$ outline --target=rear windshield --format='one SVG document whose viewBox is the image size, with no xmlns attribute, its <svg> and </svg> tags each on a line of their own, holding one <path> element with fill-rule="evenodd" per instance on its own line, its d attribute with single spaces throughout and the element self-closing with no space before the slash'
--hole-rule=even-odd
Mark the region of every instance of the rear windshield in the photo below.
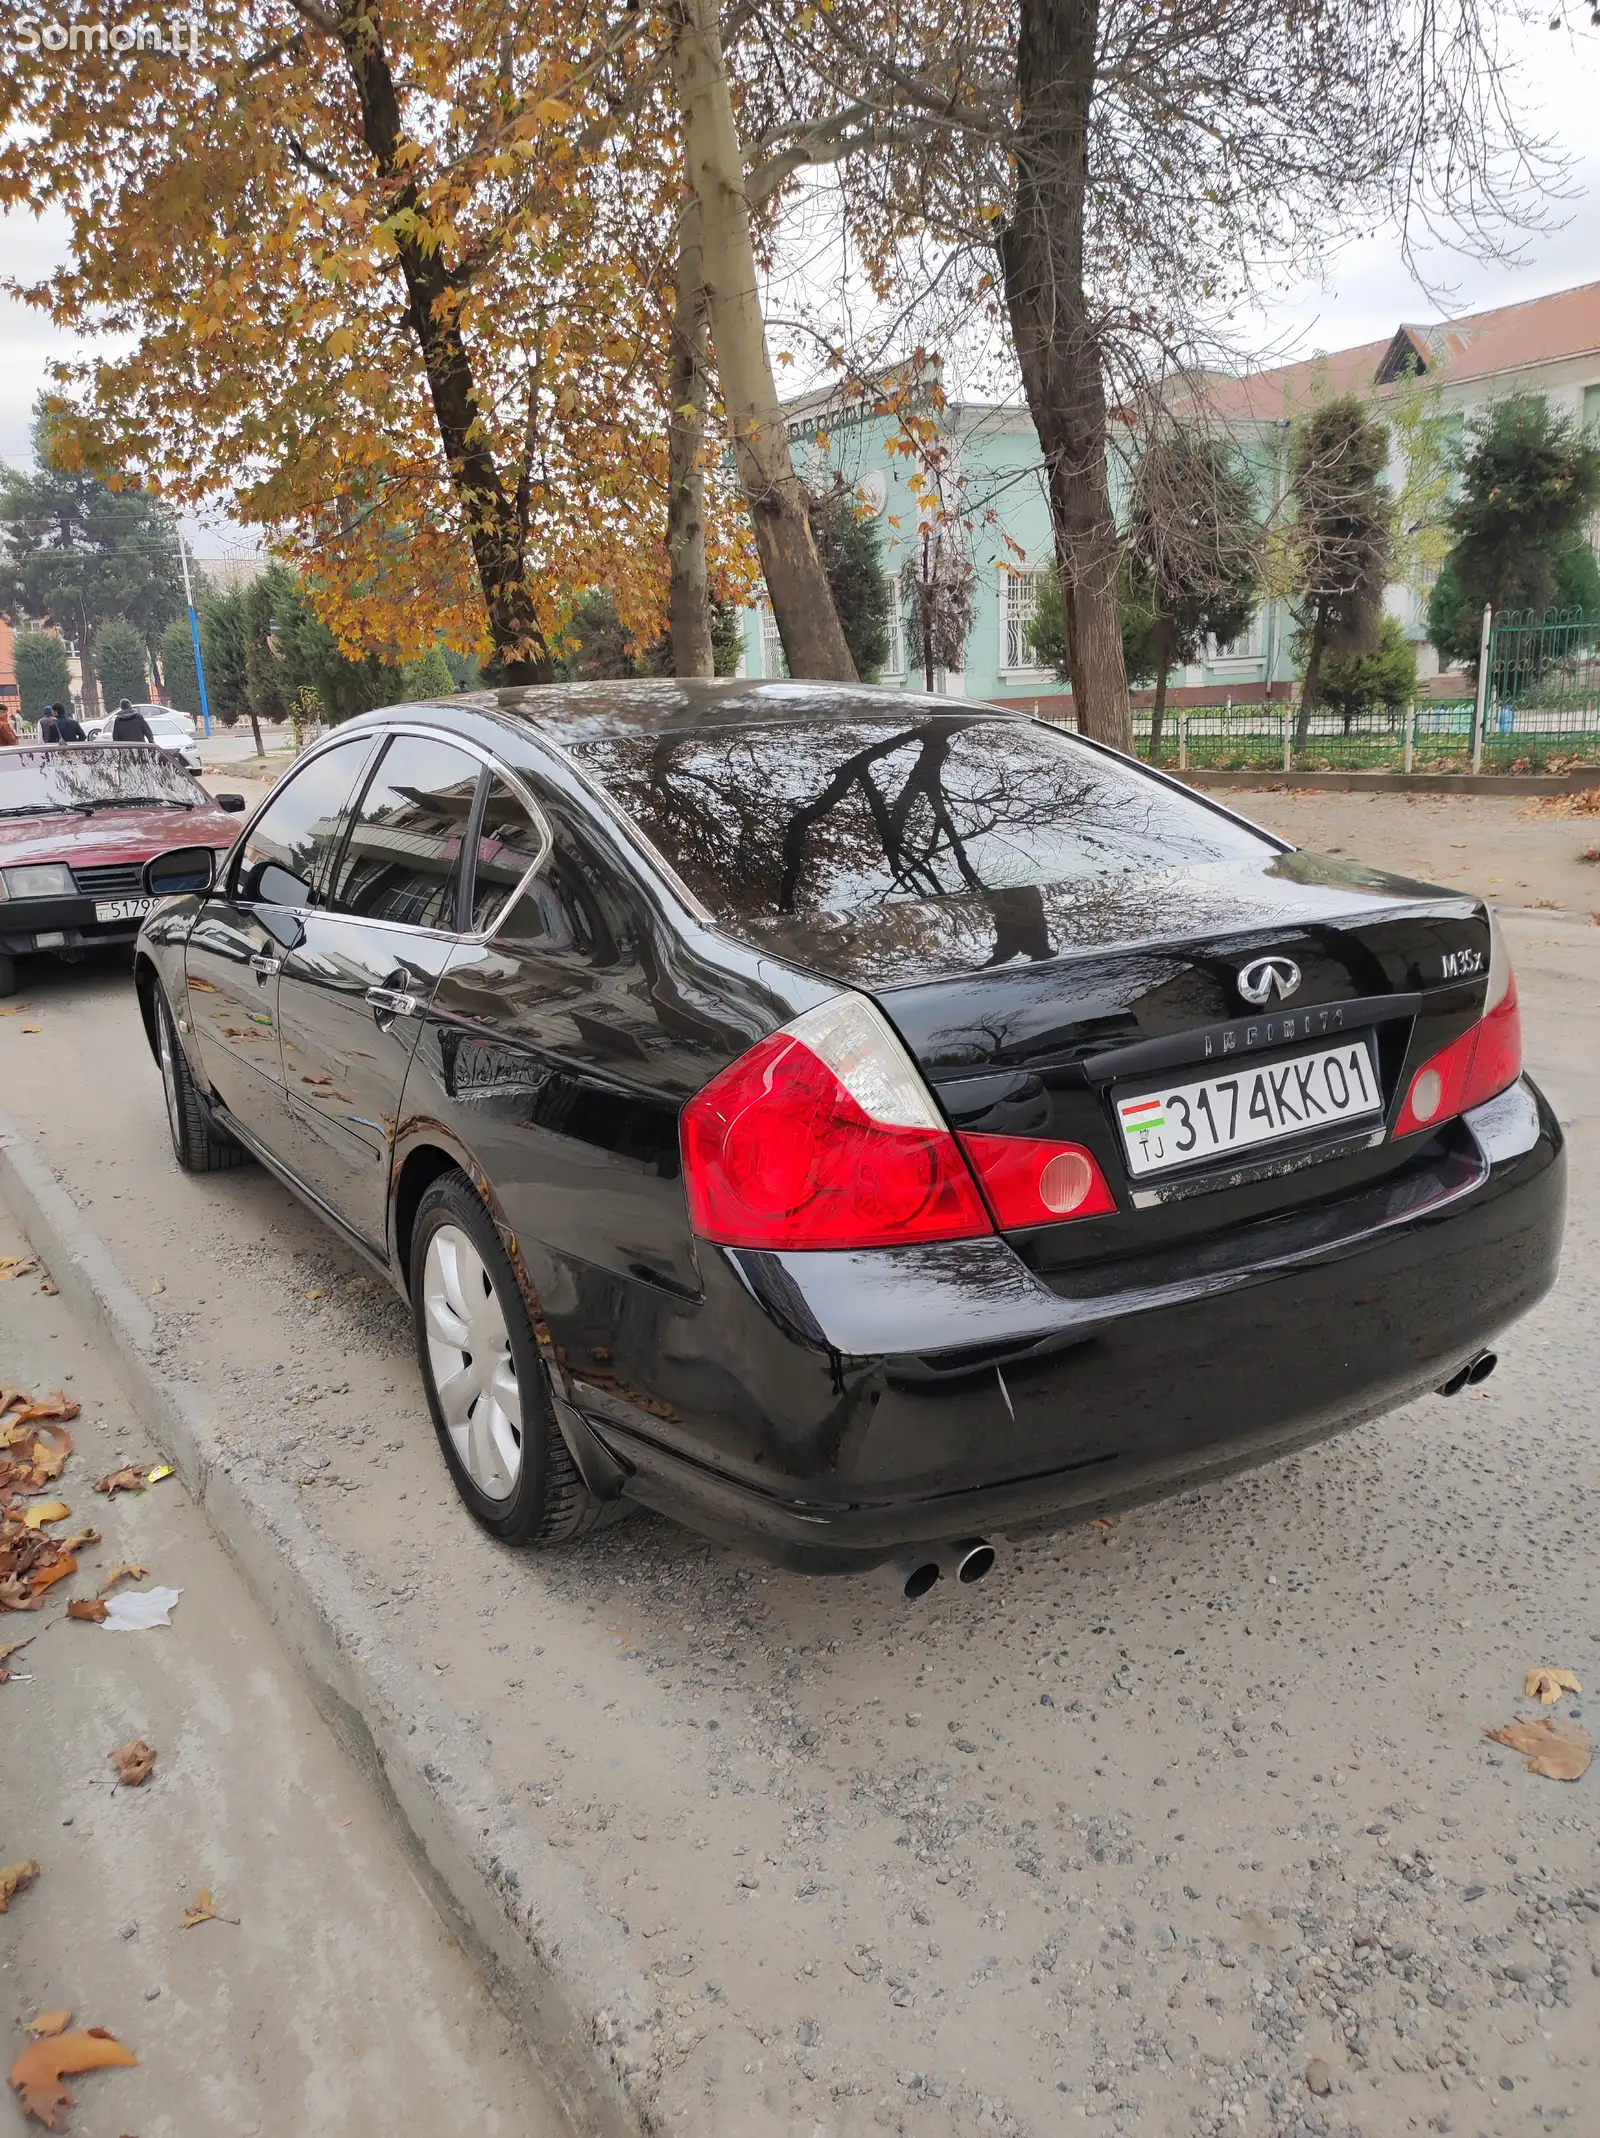
<svg viewBox="0 0 1600 2138">
<path fill-rule="evenodd" d="M 713 913 L 741 924 L 816 914 L 856 915 L 894 900 L 933 898 L 1164 872 L 1173 868 L 1274 853 L 1273 844 L 1179 793 L 1040 724 L 943 715 L 897 721 L 874 716 L 712 727 L 661 734 L 627 734 L 573 742 L 569 754 L 603 785 Z"/>
<path fill-rule="evenodd" d="M 191 807 L 204 797 L 180 761 L 146 744 L 92 744 L 0 749 L 0 817 L 61 813 L 91 809 L 170 803 Z"/>
</svg>

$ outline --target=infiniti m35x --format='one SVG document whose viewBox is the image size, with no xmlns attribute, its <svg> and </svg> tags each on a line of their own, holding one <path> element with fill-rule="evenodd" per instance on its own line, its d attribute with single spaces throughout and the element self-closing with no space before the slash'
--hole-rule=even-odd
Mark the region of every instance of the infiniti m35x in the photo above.
<svg viewBox="0 0 1600 2138">
<path fill-rule="evenodd" d="M 1486 1368 L 1490 1341 L 1552 1284 L 1564 1215 L 1562 1133 L 1522 1068 L 1516 990 L 1499 933 L 1480 900 L 1295 849 L 1118 753 L 1007 710 L 869 689 L 738 681 L 509 689 L 372 714 L 340 727 L 276 786 L 225 857 L 183 848 L 150 863 L 135 974 L 180 1165 L 201 1172 L 261 1159 L 406 1295 L 443 1458 L 470 1513 L 503 1540 L 554 1543 L 637 1501 L 795 1567 L 843 1571 L 951 1540 L 1051 1524 L 1294 1448 Z"/>
</svg>

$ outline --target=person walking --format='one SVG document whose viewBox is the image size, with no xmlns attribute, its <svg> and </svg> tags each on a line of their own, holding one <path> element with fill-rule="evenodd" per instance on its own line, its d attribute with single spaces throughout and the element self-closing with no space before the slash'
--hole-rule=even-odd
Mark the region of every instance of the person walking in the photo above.
<svg viewBox="0 0 1600 2138">
<path fill-rule="evenodd" d="M 58 701 L 52 708 L 55 732 L 53 739 L 61 743 L 87 741 L 86 732 L 71 710 Z M 41 723 L 41 736 L 43 733 L 43 723 Z"/>
<path fill-rule="evenodd" d="M 57 708 L 53 705 L 48 705 L 38 724 L 37 736 L 40 743 L 51 744 L 60 740 L 57 730 Z"/>
<path fill-rule="evenodd" d="M 0 747 L 10 747 L 19 746 L 20 738 L 6 708 L 0 705 Z"/>
<path fill-rule="evenodd" d="M 112 723 L 110 739 L 117 742 L 154 742 L 154 735 L 143 713 L 137 710 L 125 696 L 120 702 Z"/>
</svg>

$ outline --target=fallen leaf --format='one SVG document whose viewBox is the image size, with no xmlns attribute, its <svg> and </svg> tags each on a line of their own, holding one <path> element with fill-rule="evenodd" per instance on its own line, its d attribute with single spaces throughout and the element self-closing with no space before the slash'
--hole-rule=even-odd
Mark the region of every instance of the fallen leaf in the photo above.
<svg viewBox="0 0 1600 2138">
<path fill-rule="evenodd" d="M 41 1600 L 35 1596 L 29 1581 L 24 1576 L 12 1575 L 0 1580 L 0 1608 L 19 1611 L 39 1609 Z"/>
<path fill-rule="evenodd" d="M 60 2035 L 70 2023 L 72 2012 L 70 2008 L 40 2014 L 27 2023 L 27 2032 L 38 2039 Z"/>
<path fill-rule="evenodd" d="M 28 1859 L 0 1867 L 0 1913 L 7 1912 L 9 1901 L 14 1894 L 35 1881 L 41 1872 L 37 1860 Z"/>
<path fill-rule="evenodd" d="M 46 1524 L 57 1522 L 70 1517 L 71 1509 L 66 1503 L 57 1500 L 36 1503 L 27 1510 L 23 1518 L 25 1527 L 36 1531 Z"/>
<path fill-rule="evenodd" d="M 125 1466 L 98 1480 L 95 1485 L 95 1491 L 112 1496 L 118 1491 L 143 1491 L 146 1480 L 142 1471 L 132 1466 Z"/>
<path fill-rule="evenodd" d="M 33 1591 L 36 1597 L 41 1598 L 46 1590 L 57 1582 L 68 1577 L 77 1571 L 77 1560 L 70 1555 L 65 1555 L 54 1563 L 36 1568 L 31 1578 Z"/>
<path fill-rule="evenodd" d="M 77 1599 L 68 1604 L 67 1615 L 71 1620 L 102 1623 L 107 1615 L 107 1606 L 103 1600 L 97 1599 Z"/>
<path fill-rule="evenodd" d="M 74 1449 L 74 1441 L 63 1425 L 45 1422 L 38 1428 L 31 1456 L 35 1484 L 49 1483 L 60 1475 Z"/>
<path fill-rule="evenodd" d="M 61 1389 L 36 1401 L 28 1400 L 10 1423 L 12 1427 L 34 1423 L 41 1420 L 56 1420 L 67 1421 L 77 1417 L 81 1407 L 76 1401 L 69 1401 Z"/>
<path fill-rule="evenodd" d="M 71 1553 L 89 1545 L 96 1544 L 102 1541 L 101 1533 L 93 1527 L 87 1527 L 61 1541 L 61 1549 L 65 1552 Z"/>
<path fill-rule="evenodd" d="M 185 1911 L 180 1923 L 180 1929 L 187 1930 L 214 1919 L 216 1915 L 211 1889 L 199 1889 L 194 1900 Z"/>
<path fill-rule="evenodd" d="M 1091 1523 L 1091 1527 L 1103 1530 L 1108 1530 L 1114 1527 L 1114 1520 L 1107 1518 L 1094 1518 Z"/>
<path fill-rule="evenodd" d="M 24 2113 L 53 2131 L 65 2128 L 58 2111 L 72 2105 L 72 2095 L 59 2082 L 63 2075 L 110 2067 L 136 2067 L 138 2059 L 105 2030 L 92 2027 L 33 2042 L 18 2055 L 8 2075 L 10 2085 L 18 2093 Z"/>
<path fill-rule="evenodd" d="M 122 1563 L 112 1570 L 103 1583 L 98 1593 L 101 1598 L 105 1597 L 120 1579 L 129 1578 L 137 1580 L 145 1578 L 149 1570 L 142 1566 L 131 1563 Z"/>
<path fill-rule="evenodd" d="M 14 1653 L 28 1645 L 33 1636 L 27 1636 L 20 1640 L 0 1645 L 0 1686 L 9 1681 L 10 1674 L 6 1660 Z"/>
<path fill-rule="evenodd" d="M 117 1765 L 119 1782 L 126 1786 L 135 1787 L 142 1785 L 152 1771 L 156 1756 L 155 1750 L 141 1738 L 136 1738 L 123 1747 L 115 1748 L 107 1757 Z"/>
<path fill-rule="evenodd" d="M 39 1266 L 36 1258 L 32 1256 L 0 1258 L 0 1281 L 6 1281 L 32 1273 Z"/>
<path fill-rule="evenodd" d="M 1581 1693 L 1583 1688 L 1572 1672 L 1545 1666 L 1529 1668 L 1526 1674 L 1525 1697 L 1538 1699 L 1546 1706 L 1556 1704 L 1564 1691 Z"/>
<path fill-rule="evenodd" d="M 1576 1780 L 1587 1770 L 1592 1756 L 1589 1734 L 1581 1725 L 1549 1716 L 1528 1720 L 1516 1720 L 1501 1729 L 1484 1731 L 1486 1737 L 1524 1753 L 1527 1771 L 1553 1779 Z"/>
<path fill-rule="evenodd" d="M 25 1034 L 38 1034 L 42 1032 L 42 1027 L 37 1025 L 20 1027 L 21 1032 Z"/>
</svg>

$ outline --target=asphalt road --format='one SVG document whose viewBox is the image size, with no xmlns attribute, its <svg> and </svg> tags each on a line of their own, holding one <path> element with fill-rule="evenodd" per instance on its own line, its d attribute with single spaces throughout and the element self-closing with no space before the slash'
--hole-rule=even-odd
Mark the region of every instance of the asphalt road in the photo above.
<svg viewBox="0 0 1600 2138">
<path fill-rule="evenodd" d="M 404 1313 L 275 1183 L 256 1171 L 190 1181 L 171 1168 L 157 1080 L 119 969 L 48 969 L 30 977 L 27 1014 L 0 1019 L 0 1103 L 28 1128 L 123 1266 L 165 1314 L 173 1364 L 217 1394 L 240 1454 L 293 1481 L 392 1629 L 489 1741 L 496 1779 L 585 1874 L 660 1990 L 662 2073 L 690 2128 L 707 2134 L 1056 2132 L 1088 2117 L 1108 2131 L 1280 2134 L 1593 2132 L 1600 1988 L 1599 1767 L 1573 1785 L 1536 1778 L 1481 1733 L 1521 1712 L 1528 1665 L 1600 1672 L 1600 1481 L 1593 1449 L 1600 1368 L 1594 1063 L 1600 1058 L 1600 930 L 1559 915 L 1511 917 L 1530 1059 L 1570 1127 L 1574 1187 L 1566 1266 L 1556 1294 L 1500 1344 L 1501 1371 L 1474 1396 L 1425 1402 L 1301 1457 L 1089 1530 L 1006 1548 L 989 1583 L 907 1607 L 880 1581 L 803 1582 L 645 1517 L 568 1553 L 516 1556 L 476 1535 L 449 1497 L 416 1383 Z M 1330 2094 L 1307 2089 L 1310 2058 L 1327 2059 Z"/>
</svg>

